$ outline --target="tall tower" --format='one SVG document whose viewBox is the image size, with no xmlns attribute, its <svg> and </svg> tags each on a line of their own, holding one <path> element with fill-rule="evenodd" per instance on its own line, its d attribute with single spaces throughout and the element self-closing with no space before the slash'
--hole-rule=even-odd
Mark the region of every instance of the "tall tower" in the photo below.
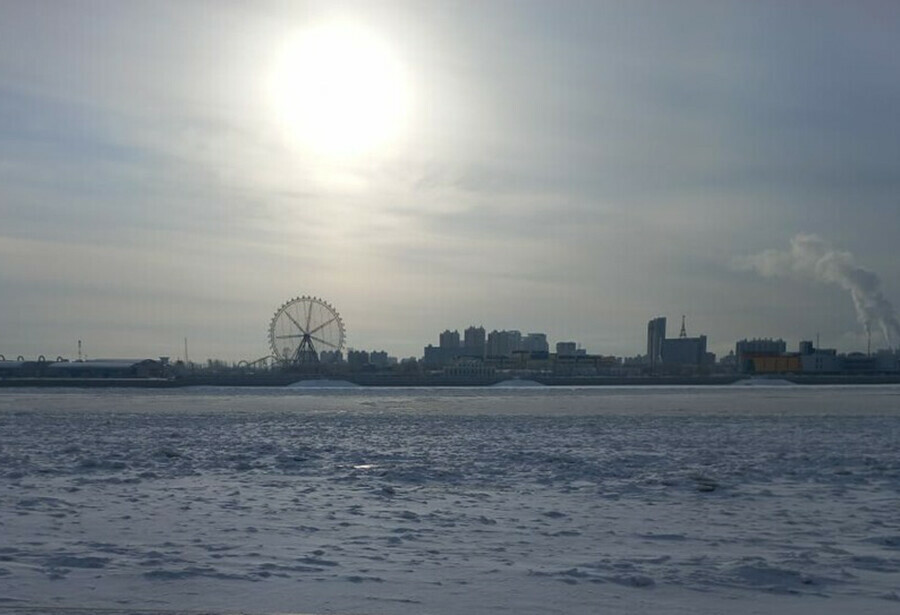
<svg viewBox="0 0 900 615">
<path fill-rule="evenodd" d="M 685 315 L 682 315 L 682 320 L 680 332 L 679 337 L 681 338 L 685 338 L 687 337 L 685 324 Z"/>
<path fill-rule="evenodd" d="M 666 334 L 666 317 L 658 317 L 648 321 L 647 334 L 647 362 L 651 368 L 661 363 L 662 348 Z"/>
</svg>

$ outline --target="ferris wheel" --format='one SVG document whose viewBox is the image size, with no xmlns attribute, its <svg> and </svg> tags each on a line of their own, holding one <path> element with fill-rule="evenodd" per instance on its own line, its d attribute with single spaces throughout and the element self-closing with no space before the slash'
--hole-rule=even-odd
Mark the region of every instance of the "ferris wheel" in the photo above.
<svg viewBox="0 0 900 615">
<path fill-rule="evenodd" d="M 270 346 L 276 359 L 285 363 L 298 364 L 318 363 L 322 351 L 340 351 L 344 343 L 345 331 L 343 322 L 335 308 L 323 300 L 316 297 L 305 296 L 292 299 L 281 306 L 276 312 L 270 324 L 269 331 Z"/>
</svg>

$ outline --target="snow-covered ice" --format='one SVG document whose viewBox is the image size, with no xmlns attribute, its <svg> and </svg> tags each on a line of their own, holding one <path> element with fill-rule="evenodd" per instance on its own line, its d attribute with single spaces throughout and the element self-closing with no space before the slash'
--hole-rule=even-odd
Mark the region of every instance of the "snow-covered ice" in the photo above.
<svg viewBox="0 0 900 615">
<path fill-rule="evenodd" d="M 576 389 L 246 389 L 68 391 L 11 389 L 0 392 L 0 612 L 65 612 L 71 608 L 121 610 L 380 614 L 523 613 L 900 613 L 900 387 L 837 387 L 755 386 Z"/>
</svg>

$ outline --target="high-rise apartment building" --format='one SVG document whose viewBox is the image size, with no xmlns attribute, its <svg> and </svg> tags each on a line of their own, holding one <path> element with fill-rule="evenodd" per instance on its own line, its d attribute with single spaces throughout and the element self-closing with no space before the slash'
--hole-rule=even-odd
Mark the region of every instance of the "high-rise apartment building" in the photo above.
<svg viewBox="0 0 900 615">
<path fill-rule="evenodd" d="M 647 334 L 647 356 L 646 361 L 649 366 L 653 367 L 659 365 L 662 360 L 662 353 L 666 335 L 666 317 L 658 317 L 648 321 Z"/>
<path fill-rule="evenodd" d="M 522 336 L 518 330 L 502 331 L 493 330 L 488 334 L 486 354 L 490 358 L 511 358 L 513 352 L 520 349 Z"/>
<path fill-rule="evenodd" d="M 440 348 L 451 349 L 459 349 L 460 345 L 460 335 L 458 330 L 450 331 L 449 329 L 442 332 L 439 336 L 439 344 Z"/>
<path fill-rule="evenodd" d="M 529 333 L 522 338 L 522 342 L 521 349 L 531 352 L 549 352 L 549 345 L 546 334 L 542 333 Z"/>
<path fill-rule="evenodd" d="M 471 326 L 464 330 L 463 354 L 470 357 L 483 358 L 485 354 L 485 329 L 481 326 L 477 327 Z"/>
</svg>

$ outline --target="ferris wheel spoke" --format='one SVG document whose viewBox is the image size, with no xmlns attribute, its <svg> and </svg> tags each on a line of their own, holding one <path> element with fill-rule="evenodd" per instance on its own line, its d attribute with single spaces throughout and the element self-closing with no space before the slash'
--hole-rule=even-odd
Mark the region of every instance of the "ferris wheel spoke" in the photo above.
<svg viewBox="0 0 900 615">
<path fill-rule="evenodd" d="M 294 317 L 286 310 L 285 309 L 284 313 L 293 324 L 297 326 L 298 329 L 305 334 L 307 332 Z"/>
<path fill-rule="evenodd" d="M 286 335 L 276 335 L 275 338 L 277 339 L 298 338 L 303 338 L 305 334 L 288 334 Z"/>
<path fill-rule="evenodd" d="M 336 316 L 330 319 L 322 324 L 317 326 L 309 331 L 310 336 L 314 333 L 315 333 L 329 325 L 337 320 Z"/>
<path fill-rule="evenodd" d="M 309 332 L 310 327 L 311 315 L 313 305 L 312 301 L 310 301 L 307 306 L 306 323 L 306 328 L 303 332 Z"/>
<path fill-rule="evenodd" d="M 310 338 L 320 343 L 330 347 L 333 348 L 338 349 L 338 346 L 321 338 L 311 335 L 309 335 Z"/>
</svg>

